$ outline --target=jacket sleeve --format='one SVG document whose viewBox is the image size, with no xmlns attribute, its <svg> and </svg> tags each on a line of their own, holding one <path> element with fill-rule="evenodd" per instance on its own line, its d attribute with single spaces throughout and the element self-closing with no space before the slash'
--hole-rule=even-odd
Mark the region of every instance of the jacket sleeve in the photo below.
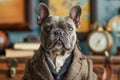
<svg viewBox="0 0 120 80">
<path fill-rule="evenodd" d="M 26 64 L 26 65 L 24 73 L 22 80 L 33 80 L 32 77 L 34 76 L 31 75 L 32 69 L 30 66 L 31 66 L 30 60 L 28 60 Z"/>
<path fill-rule="evenodd" d="M 97 76 L 93 71 L 93 64 L 91 60 L 90 59 L 86 60 L 88 61 L 88 80 L 98 80 Z"/>
</svg>

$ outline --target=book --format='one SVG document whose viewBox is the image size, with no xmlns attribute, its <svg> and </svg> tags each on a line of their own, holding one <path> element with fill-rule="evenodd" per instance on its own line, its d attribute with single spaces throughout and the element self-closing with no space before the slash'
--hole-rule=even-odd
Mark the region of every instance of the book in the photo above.
<svg viewBox="0 0 120 80">
<path fill-rule="evenodd" d="M 16 57 L 32 57 L 34 55 L 35 51 L 33 50 L 22 50 L 10 49 L 5 49 L 5 57 L 9 58 L 13 57 L 11 58 Z"/>
<path fill-rule="evenodd" d="M 13 45 L 13 49 L 17 49 L 26 50 L 38 50 L 40 45 L 40 43 L 14 43 Z"/>
</svg>

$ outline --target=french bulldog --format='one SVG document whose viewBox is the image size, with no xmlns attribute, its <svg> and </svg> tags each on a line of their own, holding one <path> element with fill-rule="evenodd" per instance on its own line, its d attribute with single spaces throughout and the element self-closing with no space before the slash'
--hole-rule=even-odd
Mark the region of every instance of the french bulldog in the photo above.
<svg viewBox="0 0 120 80">
<path fill-rule="evenodd" d="M 39 24 L 41 32 L 40 36 L 41 44 L 39 49 L 34 55 L 28 62 L 26 65 L 25 72 L 23 78 L 23 80 L 97 80 L 97 78 L 94 72 L 93 73 L 93 68 L 92 61 L 90 60 L 80 52 L 80 51 L 77 44 L 76 29 L 80 24 L 80 18 L 82 11 L 80 6 L 78 5 L 72 7 L 69 13 L 69 15 L 65 16 L 51 16 L 48 7 L 44 3 L 40 3 L 38 6 L 38 12 L 37 23 Z"/>
</svg>

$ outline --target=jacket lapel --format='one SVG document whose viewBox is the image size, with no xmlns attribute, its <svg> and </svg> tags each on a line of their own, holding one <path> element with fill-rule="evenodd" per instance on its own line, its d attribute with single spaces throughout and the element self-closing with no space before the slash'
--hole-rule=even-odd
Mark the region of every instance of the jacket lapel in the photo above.
<svg viewBox="0 0 120 80">
<path fill-rule="evenodd" d="M 33 65 L 33 69 L 35 71 L 35 77 L 37 77 L 37 80 L 54 80 L 53 76 L 52 76 L 52 74 L 51 74 L 50 70 L 45 60 L 45 56 L 43 52 L 40 52 L 40 53 L 39 52 L 37 57 L 38 57 L 37 61 L 34 63 L 34 65 Z M 39 56 L 39 57 L 38 56 Z"/>
<path fill-rule="evenodd" d="M 65 80 L 78 80 L 82 78 L 79 76 L 78 76 L 81 72 L 82 64 L 82 60 L 85 59 L 85 55 L 84 57 L 78 48 L 78 46 L 76 45 L 73 52 L 73 60 L 67 74 L 66 75 L 64 79 Z"/>
</svg>

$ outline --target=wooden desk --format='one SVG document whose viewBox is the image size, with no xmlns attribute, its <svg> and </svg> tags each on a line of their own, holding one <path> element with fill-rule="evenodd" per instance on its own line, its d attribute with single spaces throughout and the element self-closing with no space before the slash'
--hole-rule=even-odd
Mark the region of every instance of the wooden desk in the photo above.
<svg viewBox="0 0 120 80">
<path fill-rule="evenodd" d="M 0 80 L 21 80 L 21 79 L 23 76 L 25 65 L 25 64 L 28 59 L 26 58 L 8 58 L 0 57 Z M 10 76 L 10 61 L 12 60 L 16 60 L 17 62 L 16 71 L 16 75 L 13 77 Z M 13 62 L 13 64 L 14 64 L 14 63 Z"/>
<path fill-rule="evenodd" d="M 111 77 L 111 80 L 120 80 L 120 56 L 110 56 L 109 58 L 109 62 L 106 62 L 106 57 L 104 56 L 88 56 L 88 58 L 92 59 L 94 66 L 94 71 L 97 75 L 99 79 L 100 79 L 100 78 L 102 75 L 105 69 L 107 73 L 107 78 L 109 78 Z M 111 66 L 111 70 L 110 68 Z M 108 80 L 110 79 L 106 79 Z"/>
<path fill-rule="evenodd" d="M 9 68 L 10 70 L 9 65 L 9 60 L 10 62 L 11 58 L 8 58 L 0 57 L 0 80 L 21 80 L 22 77 L 24 72 L 25 64 L 28 59 L 29 58 L 12 58 L 13 59 L 17 59 L 16 76 L 14 78 L 10 77 L 10 75 Z M 99 79 L 100 80 L 101 77 L 104 71 L 104 70 L 102 69 L 106 69 L 107 72 L 110 72 L 109 68 L 108 71 L 107 68 L 105 68 L 106 60 L 105 62 L 106 57 L 102 56 L 88 56 L 88 58 L 92 59 L 94 66 L 94 71 L 97 75 Z M 112 75 L 107 77 L 111 77 L 111 80 L 120 80 L 120 56 L 111 56 L 109 60 L 110 60 L 111 70 L 112 70 L 111 74 Z"/>
</svg>

